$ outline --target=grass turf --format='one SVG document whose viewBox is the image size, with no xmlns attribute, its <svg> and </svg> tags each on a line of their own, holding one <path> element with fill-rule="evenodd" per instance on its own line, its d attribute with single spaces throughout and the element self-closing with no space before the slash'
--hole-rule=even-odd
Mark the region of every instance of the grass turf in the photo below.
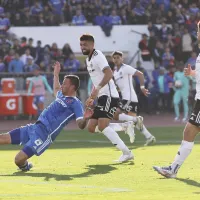
<svg viewBox="0 0 200 200">
<path fill-rule="evenodd" d="M 24 200 L 28 198 L 30 200 L 40 199 L 51 200 L 60 200 L 67 199 L 74 200 L 78 199 L 83 200 L 100 200 L 98 199 L 109 200 L 133 199 L 140 200 L 152 200 L 187 199 L 199 199 L 200 194 L 199 153 L 200 149 L 199 145 L 195 145 L 193 152 L 180 170 L 177 179 L 164 179 L 151 169 L 153 165 L 168 165 L 173 159 L 179 147 L 182 136 L 183 127 L 168 127 L 166 128 L 151 128 L 150 130 L 156 137 L 158 141 L 157 145 L 147 147 L 143 147 L 144 139 L 140 134 L 136 134 L 136 141 L 133 145 L 129 143 L 128 136 L 120 132 L 120 135 L 132 150 L 135 156 L 135 161 L 122 164 L 115 163 L 113 160 L 117 159 L 121 155 L 101 134 L 90 134 L 85 131 L 66 131 L 61 134 L 53 145 L 41 157 L 34 157 L 30 160 L 35 164 L 33 170 L 27 173 L 17 172 L 15 165 L 13 163 L 14 156 L 20 148 L 17 146 L 0 146 L 0 153 L 1 166 L 0 175 L 0 200 L 13 199 Z"/>
</svg>

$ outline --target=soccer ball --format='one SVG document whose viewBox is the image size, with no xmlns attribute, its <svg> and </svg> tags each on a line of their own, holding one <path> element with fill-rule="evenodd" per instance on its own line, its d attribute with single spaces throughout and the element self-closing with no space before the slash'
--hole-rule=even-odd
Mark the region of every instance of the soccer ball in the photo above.
<svg viewBox="0 0 200 200">
<path fill-rule="evenodd" d="M 181 88 L 182 86 L 182 82 L 180 80 L 176 80 L 178 81 L 175 81 L 175 87 L 177 88 Z"/>
</svg>

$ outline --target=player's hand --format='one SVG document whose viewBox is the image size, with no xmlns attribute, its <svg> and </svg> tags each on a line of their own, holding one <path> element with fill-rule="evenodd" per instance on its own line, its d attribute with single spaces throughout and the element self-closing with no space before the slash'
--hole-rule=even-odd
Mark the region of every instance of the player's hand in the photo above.
<svg viewBox="0 0 200 200">
<path fill-rule="evenodd" d="M 189 63 L 187 68 L 184 68 L 184 75 L 186 76 L 190 76 L 192 71 L 191 66 Z"/>
<path fill-rule="evenodd" d="M 60 73 L 61 67 L 59 62 L 57 61 L 56 61 L 53 66 L 54 70 L 54 75 L 58 75 Z"/>
<path fill-rule="evenodd" d="M 150 93 L 148 89 L 143 88 L 142 90 L 141 88 L 142 93 L 147 97 Z"/>
<path fill-rule="evenodd" d="M 94 113 L 93 108 L 89 107 L 86 107 L 84 114 L 84 118 L 86 119 L 90 119 L 92 117 L 93 113 Z"/>
<path fill-rule="evenodd" d="M 92 107 L 94 103 L 94 98 L 93 100 L 90 96 L 86 101 L 85 105 L 87 106 L 85 107 Z"/>
</svg>

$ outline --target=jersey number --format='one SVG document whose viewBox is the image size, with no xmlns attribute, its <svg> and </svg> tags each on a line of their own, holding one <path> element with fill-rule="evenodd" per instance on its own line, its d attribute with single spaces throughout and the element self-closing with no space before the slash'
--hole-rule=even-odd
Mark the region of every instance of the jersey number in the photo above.
<svg viewBox="0 0 200 200">
<path fill-rule="evenodd" d="M 44 142 L 40 139 L 37 139 L 37 141 L 36 139 L 34 143 L 38 146 L 39 146 Z"/>
</svg>

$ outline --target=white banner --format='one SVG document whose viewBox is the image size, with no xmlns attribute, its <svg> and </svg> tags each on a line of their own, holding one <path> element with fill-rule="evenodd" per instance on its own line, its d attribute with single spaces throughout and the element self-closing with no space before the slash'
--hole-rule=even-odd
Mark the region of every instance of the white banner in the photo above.
<svg viewBox="0 0 200 200">
<path fill-rule="evenodd" d="M 53 42 L 57 43 L 58 47 L 61 48 L 63 47 L 65 43 L 69 43 L 72 49 L 76 53 L 81 53 L 79 45 L 79 39 L 82 34 L 87 33 L 92 34 L 95 38 L 95 48 L 96 48 L 104 52 L 111 52 L 115 50 L 118 50 L 126 52 L 136 52 L 138 49 L 138 43 L 141 39 L 141 35 L 131 31 L 134 30 L 140 33 L 144 33 L 148 34 L 148 30 L 146 25 L 126 25 L 122 26 L 113 26 L 110 37 L 106 37 L 104 33 L 101 28 L 102 27 L 96 26 L 69 26 L 47 27 L 11 27 L 10 32 L 14 33 L 18 37 L 20 38 L 24 36 L 28 38 L 34 38 L 34 45 L 36 45 L 37 40 L 42 40 L 42 46 L 47 44 L 52 45 Z"/>
</svg>

